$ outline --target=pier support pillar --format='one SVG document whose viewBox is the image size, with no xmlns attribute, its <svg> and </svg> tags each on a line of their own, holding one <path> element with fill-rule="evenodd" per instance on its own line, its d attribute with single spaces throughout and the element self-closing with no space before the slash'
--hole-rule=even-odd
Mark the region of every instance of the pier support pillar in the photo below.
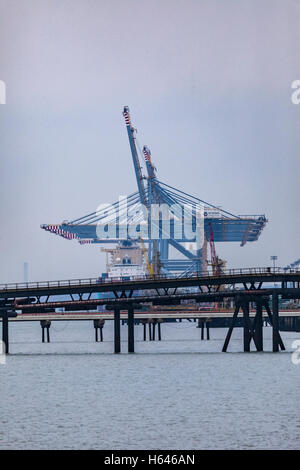
<svg viewBox="0 0 300 470">
<path fill-rule="evenodd" d="M 146 321 L 144 320 L 142 320 L 143 328 L 143 340 L 146 341 L 147 330 L 146 329 Z"/>
<path fill-rule="evenodd" d="M 45 331 L 46 329 L 47 341 L 49 344 L 50 342 L 50 333 L 51 321 L 49 320 L 41 320 L 40 323 L 42 330 L 42 341 L 44 344 L 45 340 Z"/>
<path fill-rule="evenodd" d="M 152 341 L 152 326 L 151 328 L 152 320 L 150 319 L 148 320 L 149 330 L 149 341 Z"/>
<path fill-rule="evenodd" d="M 244 352 L 250 352 L 251 332 L 250 334 L 251 325 L 251 321 L 249 315 L 249 302 L 245 300 L 242 304 L 242 307 L 244 319 L 243 339 L 244 347 Z"/>
<path fill-rule="evenodd" d="M 134 310 L 133 306 L 129 306 L 131 307 L 128 307 L 128 353 L 134 353 Z"/>
<path fill-rule="evenodd" d="M 226 336 L 224 344 L 222 350 L 222 352 L 226 352 L 230 341 L 233 329 L 235 325 L 236 321 L 240 308 L 241 305 L 239 299 L 236 299 L 235 306 L 234 314 L 233 315 L 231 324 Z"/>
<path fill-rule="evenodd" d="M 262 304 L 261 299 L 258 299 L 256 303 L 256 316 L 254 321 L 255 325 L 255 332 L 257 348 L 257 351 L 263 351 L 263 321 L 262 308 Z"/>
<path fill-rule="evenodd" d="M 121 351 L 121 347 L 120 328 L 120 308 L 115 308 L 114 311 L 114 352 L 116 353 L 120 353 Z"/>
<path fill-rule="evenodd" d="M 206 339 L 209 340 L 210 340 L 210 332 L 209 323 L 210 322 L 206 321 Z"/>
<path fill-rule="evenodd" d="M 279 327 L 278 306 L 278 294 L 273 292 L 272 296 L 272 300 L 273 320 L 272 342 L 273 348 L 273 352 L 278 352 L 279 350 Z"/>
<path fill-rule="evenodd" d="M 250 345 L 252 338 L 255 345 L 257 351 L 263 351 L 263 333 L 262 302 L 260 298 L 255 298 L 256 308 L 256 314 L 253 320 L 250 318 L 249 309 L 249 301 L 245 301 L 242 303 L 242 307 L 244 315 L 244 352 L 250 352 Z"/>
<path fill-rule="evenodd" d="M 205 328 L 206 330 L 206 339 L 209 340 L 210 338 L 210 336 L 209 323 L 207 319 L 200 319 L 199 317 L 198 321 L 198 325 L 197 328 L 201 328 L 201 340 L 204 340 L 205 338 Z"/>
<path fill-rule="evenodd" d="M 155 319 L 152 324 L 152 333 L 153 331 L 152 336 L 152 340 L 155 341 L 156 331 L 156 323 L 157 323 Z"/>
<path fill-rule="evenodd" d="M 93 320 L 94 327 L 95 331 L 95 341 L 98 342 L 98 329 L 100 332 L 100 342 L 103 342 L 103 329 L 105 322 L 105 320 L 101 319 L 96 319 L 98 320 Z"/>
<path fill-rule="evenodd" d="M 146 341 L 147 339 L 147 325 L 148 323 L 149 341 L 154 341 L 156 338 L 156 326 L 157 324 L 158 340 L 161 341 L 161 323 L 164 321 L 161 319 L 153 319 L 149 318 L 148 320 L 142 320 L 143 328 L 143 340 Z"/>
<path fill-rule="evenodd" d="M 9 336 L 8 321 L 8 317 L 7 313 L 3 313 L 2 316 L 2 339 L 5 349 L 5 354 L 9 354 Z"/>
<path fill-rule="evenodd" d="M 268 315 L 269 321 L 273 329 L 273 336 L 272 340 L 273 344 L 273 352 L 278 352 L 280 347 L 281 351 L 285 349 L 282 339 L 279 332 L 278 301 L 278 293 L 274 292 L 272 295 L 272 312 L 269 303 L 269 298 L 257 296 L 253 299 L 256 304 L 256 314 L 254 320 L 252 321 L 249 314 L 249 299 L 245 298 L 244 299 L 238 298 L 236 300 L 235 310 L 233 315 L 231 324 L 226 337 L 222 351 L 226 353 L 231 336 L 240 308 L 243 310 L 244 324 L 244 352 L 250 352 L 250 345 L 252 338 L 257 351 L 263 351 L 263 318 L 262 311 L 264 307 Z"/>
<path fill-rule="evenodd" d="M 277 352 L 278 350 L 278 346 L 279 346 L 281 350 L 285 350 L 285 347 L 280 334 L 279 331 L 278 309 L 278 294 L 276 293 L 274 294 L 275 298 L 272 295 L 272 303 L 273 315 L 269 305 L 268 299 L 264 299 L 263 302 L 263 306 L 266 310 L 268 315 L 270 325 L 272 326 L 273 330 L 273 352 Z M 275 311 L 275 329 L 274 326 L 274 309 Z"/>
<path fill-rule="evenodd" d="M 163 321 L 162 319 L 158 319 L 157 321 L 158 327 L 158 340 L 161 341 L 161 324 Z"/>
</svg>

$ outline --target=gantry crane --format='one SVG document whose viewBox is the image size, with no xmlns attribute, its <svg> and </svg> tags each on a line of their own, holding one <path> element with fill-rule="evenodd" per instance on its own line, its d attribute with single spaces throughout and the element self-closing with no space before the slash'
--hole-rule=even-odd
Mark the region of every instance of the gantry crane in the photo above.
<svg viewBox="0 0 300 470">
<path fill-rule="evenodd" d="M 134 167 L 138 190 L 126 197 L 126 201 L 120 200 L 111 205 L 111 209 L 103 208 L 71 221 L 64 221 L 59 224 L 42 224 L 41 228 L 69 240 L 75 238 L 80 244 L 117 243 L 121 240 L 133 239 L 138 241 L 141 234 L 137 228 L 134 235 L 122 224 L 125 220 L 140 227 L 148 221 L 148 236 L 142 234 L 144 245 L 148 245 L 148 258 L 156 270 L 160 264 L 164 272 L 198 273 L 205 272 L 207 268 L 206 241 L 210 241 L 212 247 L 215 242 L 240 242 L 241 246 L 258 239 L 267 221 L 265 215 L 236 215 L 162 182 L 158 179 L 149 148 L 145 146 L 140 149 L 136 138 L 136 132 L 132 124 L 128 105 L 123 110 Z M 190 245 L 197 240 L 196 233 L 192 231 L 187 234 L 182 227 L 175 235 L 175 226 L 183 227 L 184 221 L 184 208 L 187 204 L 190 208 L 188 214 L 192 222 L 192 227 L 196 226 L 196 206 L 201 205 L 204 210 L 201 229 L 203 233 L 203 246 L 197 246 L 197 250 L 190 249 Z M 165 233 L 165 229 L 161 221 L 153 222 L 150 209 L 152 203 L 163 204 L 169 208 L 170 214 L 170 233 Z M 114 230 L 114 235 L 107 236 L 104 229 L 99 236 L 99 224 L 105 227 L 111 223 Z M 170 260 L 169 251 L 170 247 L 175 248 L 183 257 Z M 147 172 L 147 176 L 143 175 L 138 153 L 144 158 Z M 216 262 L 217 257 L 214 251 L 212 258 L 215 270 L 221 270 L 220 262 Z M 157 230 L 154 237 L 149 229 L 153 224 Z M 209 238 L 212 230 L 213 240 Z"/>
</svg>

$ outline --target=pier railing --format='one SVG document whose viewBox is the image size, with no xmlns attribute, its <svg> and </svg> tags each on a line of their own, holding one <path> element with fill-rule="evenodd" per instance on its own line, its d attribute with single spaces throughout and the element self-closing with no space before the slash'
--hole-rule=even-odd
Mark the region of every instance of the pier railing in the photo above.
<svg viewBox="0 0 300 470">
<path fill-rule="evenodd" d="M 244 275 L 270 275 L 270 277 L 275 275 L 294 274 L 300 274 L 300 270 L 290 268 L 272 267 L 255 267 L 251 268 L 243 268 L 227 269 L 217 276 L 211 272 L 207 272 L 200 275 L 197 273 L 189 273 L 184 276 L 182 274 L 179 276 L 171 276 L 167 274 L 154 275 L 154 276 L 147 275 L 130 277 L 130 279 L 126 279 L 121 277 L 114 277 L 104 278 L 100 277 L 96 278 L 90 278 L 62 280 L 44 281 L 33 282 L 11 283 L 0 284 L 0 291 L 16 290 L 63 287 L 82 286 L 87 286 L 88 287 L 106 283 L 111 284 L 116 284 L 132 282 L 146 281 L 173 280 L 178 279 L 182 280 L 187 279 L 212 279 L 216 278 L 237 277 Z"/>
</svg>

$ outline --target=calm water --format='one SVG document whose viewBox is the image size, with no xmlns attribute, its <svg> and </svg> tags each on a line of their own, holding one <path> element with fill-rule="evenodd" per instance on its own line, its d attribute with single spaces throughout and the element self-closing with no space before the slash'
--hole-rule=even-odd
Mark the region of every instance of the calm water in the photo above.
<svg viewBox="0 0 300 470">
<path fill-rule="evenodd" d="M 159 342 L 142 342 L 142 326 L 136 326 L 136 355 L 126 355 L 127 342 L 122 343 L 124 354 L 113 355 L 113 326 L 108 321 L 104 328 L 104 343 L 94 343 L 94 330 L 90 322 L 58 322 L 51 325 L 51 344 L 42 344 L 39 323 L 10 324 L 11 342 L 11 354 L 5 365 L 0 365 L 1 382 L 0 449 L 216 449 L 255 448 L 300 449 L 299 395 L 300 387 L 300 365 L 296 366 L 291 363 L 291 344 L 294 339 L 300 339 L 300 333 L 282 333 L 288 352 L 283 353 L 238 353 L 242 348 L 242 329 L 235 330 L 228 354 L 220 353 L 226 331 L 222 329 L 211 329 L 211 341 L 200 341 L 200 330 L 192 323 L 162 325 L 163 340 Z M 264 328 L 266 348 L 271 349 L 271 328 Z M 124 325 L 121 330 L 125 341 L 128 328 Z"/>
</svg>

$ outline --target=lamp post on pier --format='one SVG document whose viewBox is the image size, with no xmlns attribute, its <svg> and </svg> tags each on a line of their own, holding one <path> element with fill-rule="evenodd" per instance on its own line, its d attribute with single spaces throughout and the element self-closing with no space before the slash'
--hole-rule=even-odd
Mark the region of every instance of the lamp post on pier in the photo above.
<svg viewBox="0 0 300 470">
<path fill-rule="evenodd" d="M 275 266 L 276 260 L 279 258 L 275 255 L 273 255 L 269 258 L 273 261 L 273 268 L 275 272 Z"/>
</svg>

